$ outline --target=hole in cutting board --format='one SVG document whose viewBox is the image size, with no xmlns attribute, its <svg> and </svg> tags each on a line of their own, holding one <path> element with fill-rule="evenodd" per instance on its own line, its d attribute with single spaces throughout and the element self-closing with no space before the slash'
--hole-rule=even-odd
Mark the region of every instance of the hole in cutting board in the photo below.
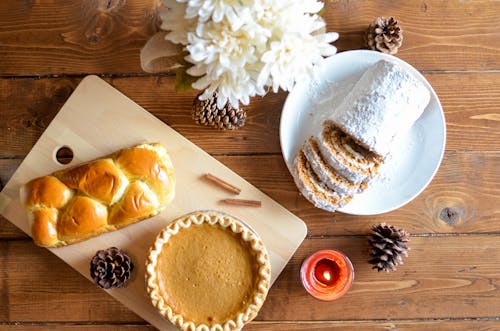
<svg viewBox="0 0 500 331">
<path fill-rule="evenodd" d="M 70 163 L 73 159 L 74 155 L 72 149 L 67 146 L 61 146 L 56 152 L 55 157 L 58 163 L 62 165 L 65 165 Z"/>
</svg>

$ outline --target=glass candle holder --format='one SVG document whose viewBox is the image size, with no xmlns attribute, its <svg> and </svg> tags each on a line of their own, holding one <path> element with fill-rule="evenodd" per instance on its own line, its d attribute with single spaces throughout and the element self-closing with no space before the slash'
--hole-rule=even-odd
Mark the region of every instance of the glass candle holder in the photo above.
<svg viewBox="0 0 500 331">
<path fill-rule="evenodd" d="M 325 301 L 330 301 L 338 299 L 347 293 L 351 286 L 354 279 L 354 270 L 352 264 L 346 255 L 339 251 L 333 250 L 320 250 L 307 258 L 302 264 L 300 274 L 302 283 L 307 292 L 317 299 Z"/>
</svg>

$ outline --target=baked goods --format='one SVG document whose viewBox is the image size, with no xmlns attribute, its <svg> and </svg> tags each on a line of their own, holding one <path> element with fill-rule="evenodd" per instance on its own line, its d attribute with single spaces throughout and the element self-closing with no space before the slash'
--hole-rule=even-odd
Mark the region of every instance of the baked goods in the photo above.
<svg viewBox="0 0 500 331">
<path fill-rule="evenodd" d="M 292 168 L 294 180 L 297 186 L 305 198 L 317 207 L 332 212 L 348 203 L 352 199 L 352 195 L 343 195 L 336 191 L 330 188 L 318 178 L 318 177 L 307 160 L 303 151 L 300 150 Z"/>
<path fill-rule="evenodd" d="M 270 284 L 270 264 L 268 255 L 262 241 L 239 221 L 228 215 L 217 212 L 193 212 L 174 221 L 161 231 L 150 250 L 146 267 L 147 290 L 153 304 L 161 314 L 182 330 L 223 330 L 227 331 L 239 329 L 254 318 L 265 300 Z"/>
<path fill-rule="evenodd" d="M 324 158 L 320 150 L 318 143 L 314 137 L 310 137 L 305 143 L 303 147 L 303 151 L 306 158 L 314 173 L 321 182 L 325 183 L 327 187 L 343 195 L 350 195 L 361 192 L 366 187 L 366 183 L 362 182 L 352 182 L 338 174 L 337 173 Z"/>
<path fill-rule="evenodd" d="M 365 72 L 333 113 L 322 123 L 322 127 L 315 137 L 309 137 L 297 154 L 292 171 L 296 185 L 304 197 L 317 207 L 329 211 L 334 211 L 348 203 L 354 195 L 362 192 L 370 185 L 370 181 L 378 174 L 379 170 L 390 150 L 394 140 L 398 135 L 409 129 L 420 116 L 429 102 L 430 93 L 423 83 L 415 78 L 393 62 L 382 60 L 371 67 Z"/>
<path fill-rule="evenodd" d="M 173 166 L 165 148 L 159 143 L 141 145 L 121 150 L 104 158 L 92 161 L 42 177 L 34 179 L 20 188 L 21 203 L 25 206 L 29 219 L 31 235 L 37 245 L 45 247 L 59 247 L 87 239 L 131 224 L 158 214 L 175 196 L 175 176 Z"/>
<path fill-rule="evenodd" d="M 321 132 L 318 139 L 318 146 L 327 164 L 341 176 L 347 180 L 354 183 L 368 183 L 378 172 L 379 167 L 382 161 L 378 156 L 362 147 L 351 137 L 343 132 L 329 121 L 325 121 Z"/>
<path fill-rule="evenodd" d="M 381 60 L 367 70 L 361 77 L 336 110 L 332 113 L 330 120 L 343 131 L 369 150 L 384 158 L 389 152 L 393 141 L 397 135 L 408 130 L 423 112 L 430 100 L 430 92 L 424 84 L 394 62 Z"/>
</svg>

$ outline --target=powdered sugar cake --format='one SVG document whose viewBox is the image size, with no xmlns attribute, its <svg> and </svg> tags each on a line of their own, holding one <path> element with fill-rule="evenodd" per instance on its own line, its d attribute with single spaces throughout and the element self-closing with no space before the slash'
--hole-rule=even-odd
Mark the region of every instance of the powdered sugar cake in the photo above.
<svg viewBox="0 0 500 331">
<path fill-rule="evenodd" d="M 326 186 L 340 194 L 351 195 L 362 192 L 367 186 L 367 184 L 362 182 L 356 183 L 352 182 L 337 174 L 334 168 L 333 170 L 324 158 L 320 149 L 318 143 L 314 137 L 310 137 L 304 144 L 302 150 L 313 171 Z"/>
<path fill-rule="evenodd" d="M 352 137 L 369 150 L 383 157 L 389 153 L 394 139 L 398 135 L 407 131 L 422 114 L 430 100 L 430 93 L 425 85 L 394 62 L 385 60 L 380 60 L 366 71 L 340 105 L 333 112 L 329 119 L 337 126 Z"/>
<path fill-rule="evenodd" d="M 403 61 L 391 56 L 376 52 L 361 50 L 341 53 L 328 60 L 317 81 L 299 83 L 288 96 L 283 110 L 280 127 L 280 138 L 283 155 L 289 169 L 293 172 L 293 163 L 298 151 L 309 137 L 318 136 L 326 119 L 332 118 L 332 109 L 338 109 L 366 71 L 382 59 L 392 62 L 387 67 L 391 68 L 394 63 L 407 75 L 405 85 L 412 81 L 423 85 L 430 96 L 430 102 L 423 114 L 408 131 L 397 136 L 393 141 L 395 152 L 384 159 L 385 164 L 380 167 L 380 175 L 370 181 L 370 187 L 362 193 L 355 195 L 349 204 L 338 211 L 361 215 L 371 215 L 389 211 L 398 208 L 412 199 L 421 192 L 433 177 L 440 163 L 444 149 L 445 133 L 444 117 L 437 96 L 426 80 L 412 67 Z M 355 140 L 366 147 L 359 139 Z M 385 153 L 378 150 L 380 154 Z"/>
</svg>

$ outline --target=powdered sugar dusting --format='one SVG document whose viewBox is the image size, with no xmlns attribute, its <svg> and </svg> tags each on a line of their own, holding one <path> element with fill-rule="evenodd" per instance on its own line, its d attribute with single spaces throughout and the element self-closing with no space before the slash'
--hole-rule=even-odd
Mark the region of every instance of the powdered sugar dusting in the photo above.
<svg viewBox="0 0 500 331">
<path fill-rule="evenodd" d="M 369 188 L 360 194 L 356 194 L 348 204 L 339 211 L 359 215 L 371 215 L 392 210 L 411 200 L 426 186 L 434 174 L 442 158 L 445 139 L 445 129 L 443 113 L 437 97 L 428 82 L 410 65 L 399 59 L 376 52 L 366 51 L 351 51 L 341 53 L 331 58 L 319 75 L 317 81 L 309 82 L 302 81 L 289 95 L 284 106 L 280 127 L 280 140 L 284 159 L 291 172 L 294 172 L 293 161 L 306 139 L 321 132 L 323 121 L 335 112 L 338 107 L 351 91 L 356 83 L 365 72 L 382 59 L 395 63 L 425 86 L 431 93 L 431 101 L 422 115 L 405 134 L 396 138 L 392 147 L 393 151 L 387 158 L 378 175 L 370 183 Z"/>
<path fill-rule="evenodd" d="M 350 92 L 329 118 L 345 131 L 362 143 L 370 150 L 384 157 L 391 150 L 391 146 L 396 135 L 407 131 L 420 116 L 430 100 L 430 93 L 423 83 L 416 79 L 397 65 L 389 61 L 381 60 L 367 70 L 355 85 Z"/>
<path fill-rule="evenodd" d="M 311 107 L 309 113 L 312 117 L 313 124 L 311 125 L 315 128 L 314 132 L 321 132 L 322 124 L 325 120 L 331 116 L 333 112 L 337 109 L 344 100 L 346 95 L 351 91 L 356 83 L 359 79 L 361 75 L 353 75 L 344 80 L 341 84 L 339 82 L 326 80 L 321 84 L 317 82 L 312 82 L 309 86 L 308 91 L 308 95 L 311 101 Z"/>
<path fill-rule="evenodd" d="M 423 153 L 424 133 L 423 127 L 418 123 L 413 126 L 411 131 L 404 132 L 395 138 L 391 147 L 391 151 L 387 156 L 384 162 L 381 166 L 378 174 L 371 183 L 371 185 L 376 185 L 387 190 L 391 190 L 396 189 L 396 186 L 404 184 L 400 181 L 400 177 L 407 178 L 411 177 L 411 173 L 417 170 L 415 164 L 410 156 L 413 155 L 420 155 Z"/>
</svg>

